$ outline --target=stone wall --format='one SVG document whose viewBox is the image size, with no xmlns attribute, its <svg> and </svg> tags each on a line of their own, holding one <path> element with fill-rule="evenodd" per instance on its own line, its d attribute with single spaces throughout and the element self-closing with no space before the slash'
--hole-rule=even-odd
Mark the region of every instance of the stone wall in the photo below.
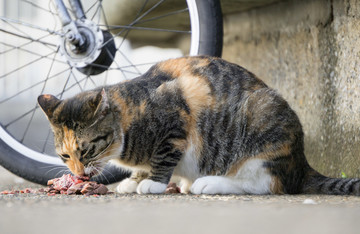
<svg viewBox="0 0 360 234">
<path fill-rule="evenodd" d="M 305 151 L 310 164 L 316 169 L 327 176 L 339 177 L 343 171 L 348 177 L 360 177 L 360 0 L 295 0 L 276 3 L 271 5 L 230 15 L 224 15 L 224 43 L 223 58 L 241 65 L 256 74 L 269 85 L 280 92 L 298 114 L 303 125 L 305 136 Z"/>
</svg>

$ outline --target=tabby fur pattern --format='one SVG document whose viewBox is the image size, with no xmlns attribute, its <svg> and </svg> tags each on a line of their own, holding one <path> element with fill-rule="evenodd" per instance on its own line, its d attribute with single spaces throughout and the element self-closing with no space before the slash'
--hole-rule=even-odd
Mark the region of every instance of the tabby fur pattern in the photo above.
<svg viewBox="0 0 360 234">
<path fill-rule="evenodd" d="M 199 194 L 290 194 L 307 193 L 360 195 L 360 180 L 331 178 L 323 176 L 310 167 L 304 155 L 304 137 L 301 124 L 296 114 L 279 94 L 250 72 L 239 66 L 218 58 L 201 56 L 172 59 L 154 65 L 149 71 L 137 78 L 121 83 L 83 92 L 69 99 L 61 100 L 51 95 L 41 95 L 38 99 L 39 104 L 49 119 L 55 138 L 56 151 L 74 174 L 92 176 L 98 174 L 108 161 L 133 171 L 131 177 L 121 181 L 117 189 L 119 193 L 163 193 L 172 176 L 179 176 L 182 180 L 181 192 Z"/>
</svg>

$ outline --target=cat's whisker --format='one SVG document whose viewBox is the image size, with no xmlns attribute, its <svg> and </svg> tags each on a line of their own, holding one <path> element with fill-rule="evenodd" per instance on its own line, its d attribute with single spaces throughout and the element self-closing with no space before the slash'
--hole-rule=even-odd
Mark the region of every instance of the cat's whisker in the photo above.
<svg viewBox="0 0 360 234">
<path fill-rule="evenodd" d="M 105 171 L 109 174 L 110 174 L 111 178 L 112 176 L 114 180 L 115 178 L 115 177 L 111 172 L 111 171 L 105 168 L 103 168 L 100 172 L 102 175 L 104 170 Z"/>
<path fill-rule="evenodd" d="M 61 170 L 55 174 L 55 177 L 60 177 L 57 175 L 61 174 L 61 175 L 66 173 L 68 173 L 66 172 L 71 173 L 69 169 L 64 169 L 62 170 Z"/>
<path fill-rule="evenodd" d="M 63 169 L 59 171 L 69 170 L 65 167 L 59 166 L 56 167 L 52 168 L 46 171 L 48 172 L 45 172 L 45 176 L 46 175 L 55 170 Z"/>
<path fill-rule="evenodd" d="M 107 149 L 111 146 L 114 141 L 114 138 L 112 138 L 111 142 L 107 145 L 108 146 L 97 155 L 94 157 L 94 160 L 96 160 L 96 159 L 101 157 L 105 152 L 106 154 Z"/>
<path fill-rule="evenodd" d="M 104 178 L 107 182 L 108 185 L 110 183 L 108 179 L 106 177 L 103 172 L 103 170 L 99 170 L 99 169 L 95 167 L 96 168 L 94 168 L 98 175 L 99 176 L 102 178 Z"/>
<path fill-rule="evenodd" d="M 65 167 L 65 164 L 64 166 L 58 165 L 47 165 L 49 166 L 44 166 L 38 167 L 42 169 L 51 168 L 56 168 Z"/>
</svg>

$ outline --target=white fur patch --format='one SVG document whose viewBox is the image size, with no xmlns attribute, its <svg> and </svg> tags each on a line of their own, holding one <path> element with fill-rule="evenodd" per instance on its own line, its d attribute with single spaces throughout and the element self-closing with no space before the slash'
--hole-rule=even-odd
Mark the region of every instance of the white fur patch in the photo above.
<svg viewBox="0 0 360 234">
<path fill-rule="evenodd" d="M 256 159 L 252 159 L 254 160 L 249 160 L 242 166 L 238 172 L 235 177 L 213 176 L 207 176 L 199 178 L 195 181 L 191 188 L 191 192 L 195 194 L 270 194 L 271 177 L 267 170 L 263 166 L 264 160 Z"/>
<path fill-rule="evenodd" d="M 127 178 L 120 182 L 116 189 L 117 192 L 120 193 L 135 193 L 137 188 L 138 184 L 136 181 L 129 178 Z"/>
<path fill-rule="evenodd" d="M 167 184 L 162 183 L 153 181 L 154 180 L 147 179 L 145 179 L 141 181 L 137 188 L 137 193 L 140 194 L 155 194 L 164 193 L 166 189 L 167 185 Z"/>
<path fill-rule="evenodd" d="M 186 151 L 184 155 L 178 163 L 174 170 L 174 175 L 177 176 L 185 178 L 189 181 L 193 182 L 196 179 L 200 176 L 198 165 L 198 161 L 196 153 L 197 152 L 196 147 L 193 143 L 190 143 L 190 144 Z"/>
</svg>

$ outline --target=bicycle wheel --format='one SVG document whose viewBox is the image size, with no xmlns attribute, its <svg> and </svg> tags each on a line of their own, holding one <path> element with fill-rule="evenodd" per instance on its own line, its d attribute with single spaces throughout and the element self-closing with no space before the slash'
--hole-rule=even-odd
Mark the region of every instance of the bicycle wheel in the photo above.
<svg viewBox="0 0 360 234">
<path fill-rule="evenodd" d="M 87 58 L 81 58 L 80 62 L 71 58 L 63 48 L 64 38 L 59 19 L 53 1 L 43 0 L 32 1 L 26 0 L 0 0 L 0 165 L 25 179 L 41 184 L 46 184 L 47 180 L 60 176 L 68 170 L 54 152 L 53 137 L 48 122 L 36 102 L 38 94 L 50 93 L 60 98 L 67 98 L 79 92 L 101 86 L 115 83 L 141 75 L 151 66 L 160 60 L 187 55 L 206 55 L 221 56 L 222 44 L 222 18 L 219 0 L 189 0 L 185 1 L 163 0 L 153 0 L 135 1 L 129 0 L 109 1 L 87 0 L 82 3 L 89 24 L 103 33 L 102 46 L 112 49 L 106 58 L 111 60 L 99 64 L 87 63 Z M 116 182 L 128 176 L 128 173 L 114 167 L 107 166 L 101 175 L 93 179 L 106 184 Z M 115 9 L 124 9 L 119 12 L 111 12 Z M 125 15 L 122 20 L 117 18 L 121 14 Z M 129 2 L 136 2 L 130 9 Z M 128 8 L 120 8 L 122 4 Z"/>
</svg>

